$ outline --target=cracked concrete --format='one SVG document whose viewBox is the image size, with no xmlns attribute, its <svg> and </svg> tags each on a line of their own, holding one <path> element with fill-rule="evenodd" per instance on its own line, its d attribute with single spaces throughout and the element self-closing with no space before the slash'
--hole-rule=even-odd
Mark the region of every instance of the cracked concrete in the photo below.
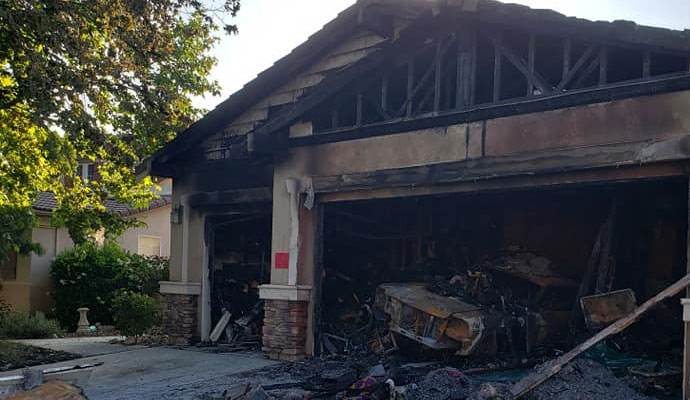
<svg viewBox="0 0 690 400">
<path fill-rule="evenodd" d="M 94 368 L 91 374 L 80 375 L 74 383 L 83 389 L 86 396 L 91 399 L 107 400 L 130 399 L 193 399 L 205 393 L 211 393 L 229 385 L 228 376 L 234 374 L 264 367 L 276 363 L 266 359 L 259 353 L 229 354 L 219 354 L 193 349 L 180 349 L 161 347 L 129 346 L 107 343 L 111 338 L 69 338 L 67 339 L 51 339 L 36 341 L 22 341 L 22 343 L 85 355 L 84 358 L 54 364 L 38 366 L 32 369 L 43 369 L 52 367 L 103 362 L 103 365 Z M 0 375 L 13 375 L 17 372 L 9 371 Z"/>
</svg>

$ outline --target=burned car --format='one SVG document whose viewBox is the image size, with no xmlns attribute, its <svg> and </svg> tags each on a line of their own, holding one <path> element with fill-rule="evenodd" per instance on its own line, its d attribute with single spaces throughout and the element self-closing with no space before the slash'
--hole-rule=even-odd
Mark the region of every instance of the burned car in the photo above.
<svg viewBox="0 0 690 400">
<path fill-rule="evenodd" d="M 531 349 L 547 340 L 557 340 L 559 333 L 565 332 L 572 305 L 565 300 L 576 287 L 576 282 L 558 275 L 552 269 L 549 260 L 531 253 L 512 251 L 482 265 L 475 270 L 469 270 L 446 281 L 437 279 L 432 284 L 415 282 L 409 283 L 387 283 L 379 285 L 376 295 L 376 308 L 387 316 L 390 331 L 433 349 L 455 349 L 460 356 L 482 353 L 492 354 L 502 351 L 530 353 Z"/>
</svg>

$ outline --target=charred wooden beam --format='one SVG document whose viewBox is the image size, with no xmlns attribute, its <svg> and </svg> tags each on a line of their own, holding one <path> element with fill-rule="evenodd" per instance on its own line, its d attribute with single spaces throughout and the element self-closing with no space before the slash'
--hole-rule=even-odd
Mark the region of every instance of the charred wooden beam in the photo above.
<svg viewBox="0 0 690 400">
<path fill-rule="evenodd" d="M 388 107 L 388 77 L 386 76 L 382 78 L 381 89 L 381 105 L 380 103 L 381 109 L 385 112 L 383 113 L 387 113 Z"/>
<path fill-rule="evenodd" d="M 412 83 L 414 78 L 414 70 L 412 71 L 412 75 L 410 75 L 410 71 L 408 66 L 408 84 L 407 97 L 404 103 L 395 115 L 397 116 L 401 116 L 404 110 L 408 117 L 414 115 L 413 102 L 414 98 L 425 86 L 431 77 L 435 70 L 435 64 L 433 61 L 416 84 Z M 442 56 L 446 53 L 452 41 L 448 40 L 442 46 L 440 51 Z"/>
<path fill-rule="evenodd" d="M 528 50 L 528 58 L 527 65 L 528 73 L 525 75 L 527 79 L 527 88 L 526 95 L 529 96 L 533 95 L 534 85 L 535 87 L 534 79 L 535 69 L 536 47 L 536 35 L 531 33 L 529 37 Z"/>
<path fill-rule="evenodd" d="M 422 166 L 383 170 L 360 173 L 313 177 L 314 191 L 321 193 L 372 189 L 377 188 L 405 187 L 426 184 L 443 184 L 539 174 L 559 173 L 608 167 L 634 166 L 648 163 L 686 160 L 690 159 L 690 136 L 681 136 L 657 142 L 651 141 L 594 146 L 581 148 L 544 151 L 505 157 L 492 157 Z"/>
<path fill-rule="evenodd" d="M 495 118 L 538 112 L 610 101 L 684 90 L 690 90 L 690 74 L 677 74 L 675 75 L 615 84 L 611 84 L 606 87 L 589 88 L 558 93 L 543 96 L 528 100 L 509 100 L 501 103 L 483 105 L 470 110 L 455 111 L 433 116 L 427 115 L 408 120 L 394 120 L 368 125 L 358 128 L 339 129 L 335 132 L 325 132 L 315 135 L 287 139 L 286 145 L 290 147 L 307 146 L 395 134 L 403 132 L 484 120 Z M 275 146 L 275 137 L 271 142 L 263 144 L 264 146 Z"/>
<path fill-rule="evenodd" d="M 649 50 L 645 50 L 643 54 L 643 60 L 642 75 L 645 79 L 651 75 L 651 53 Z"/>
<path fill-rule="evenodd" d="M 446 79 L 444 80 L 445 84 L 443 85 L 444 89 L 442 104 L 441 108 L 445 110 L 452 109 L 454 100 L 451 98 L 453 93 L 454 88 L 453 83 L 451 79 L 452 73 L 454 71 L 451 70 L 452 64 L 450 60 L 448 62 L 448 69 L 447 67 L 448 73 L 445 75 Z"/>
<path fill-rule="evenodd" d="M 379 103 L 368 97 L 364 97 L 364 100 L 371 105 L 384 120 L 388 120 L 391 119 L 391 116 Z"/>
<path fill-rule="evenodd" d="M 477 40 L 477 36 L 476 31 L 472 31 L 471 42 L 471 51 L 472 49 L 471 58 L 471 62 L 470 85 L 470 101 L 469 105 L 471 106 L 476 103 L 476 81 L 478 61 L 477 54 L 478 49 Z"/>
<path fill-rule="evenodd" d="M 331 125 L 332 129 L 337 129 L 338 127 L 338 110 L 336 109 L 332 111 L 331 116 Z"/>
<path fill-rule="evenodd" d="M 563 69 L 562 78 L 563 80 L 567 77 L 570 70 L 571 65 L 572 47 L 572 42 L 570 38 L 565 38 L 563 46 Z"/>
<path fill-rule="evenodd" d="M 414 92 L 414 58 L 408 62 L 407 73 L 407 81 L 406 100 L 403 106 L 406 110 L 406 115 L 409 117 L 412 113 L 412 100 L 414 95 L 413 90 Z"/>
<path fill-rule="evenodd" d="M 620 168 L 606 168 L 550 174 L 527 175 L 515 178 L 509 177 L 486 180 L 469 181 L 452 184 L 434 184 L 354 191 L 347 191 L 319 194 L 319 200 L 324 203 L 363 200 L 370 200 L 380 198 L 408 198 L 417 196 L 438 195 L 485 192 L 504 193 L 518 189 L 556 187 L 570 187 L 574 184 L 582 184 L 586 185 L 616 182 L 621 183 L 639 183 L 641 179 L 655 179 L 677 177 L 687 177 L 690 170 L 690 162 L 677 162 L 673 163 L 662 163 L 639 166 L 628 166 Z"/>
<path fill-rule="evenodd" d="M 616 321 L 573 349 L 557 358 L 544 363 L 539 369 L 517 382 L 511 389 L 511 393 L 515 399 L 519 399 L 536 387 L 558 373 L 568 363 L 584 352 L 598 343 L 613 335 L 618 334 L 637 321 L 652 308 L 663 301 L 674 296 L 687 288 L 690 284 L 690 273 L 675 283 L 665 289 L 638 307 L 632 312 Z"/>
<path fill-rule="evenodd" d="M 474 30 L 459 30 L 456 35 L 458 39 L 456 79 L 456 94 L 455 109 L 464 109 L 472 104 L 472 94 L 474 86 L 474 74 L 473 67 L 475 56 L 476 35 Z"/>
<path fill-rule="evenodd" d="M 433 94 L 434 94 L 434 88 L 432 87 L 427 90 L 427 91 L 420 101 L 414 109 L 413 111 L 413 115 L 418 115 L 424 108 L 431 99 Z"/>
<path fill-rule="evenodd" d="M 499 47 L 502 42 L 502 36 L 499 34 L 492 38 L 491 40 L 494 47 L 494 60 L 493 83 L 493 101 L 496 102 L 500 100 L 501 88 L 502 57 L 501 51 Z"/>
<path fill-rule="evenodd" d="M 426 93 L 420 101 L 417 106 L 413 111 L 413 115 L 418 115 L 427 105 L 431 100 L 433 95 L 435 95 L 436 91 L 435 92 L 435 87 L 430 87 L 427 91 Z M 446 70 L 443 72 L 444 74 L 449 73 L 449 66 L 447 66 Z M 434 112 L 438 112 L 437 110 L 433 110 Z"/>
<path fill-rule="evenodd" d="M 587 62 L 592 55 L 596 49 L 597 45 L 592 43 L 585 51 L 573 67 L 556 87 L 556 91 L 561 91 L 567 88 L 570 83 L 580 71 Z"/>
<path fill-rule="evenodd" d="M 435 51 L 434 63 L 435 67 L 434 94 L 434 99 L 433 108 L 434 112 L 438 112 L 440 109 L 441 93 L 442 71 L 442 61 L 443 57 L 441 43 L 439 40 L 436 44 Z"/>
<path fill-rule="evenodd" d="M 543 93 L 549 93 L 553 91 L 553 87 L 542 77 L 534 71 L 534 60 L 532 60 L 532 66 L 531 68 L 523 58 L 517 55 L 510 49 L 504 45 L 502 40 L 500 37 L 484 31 L 484 35 L 487 37 L 494 47 L 495 51 L 495 60 L 499 60 L 501 59 L 500 55 L 504 56 L 512 64 L 528 79 L 528 87 L 531 85 L 535 85 Z M 495 69 L 494 72 L 495 73 L 494 77 L 499 76 L 499 91 L 500 89 L 500 70 Z M 530 56 L 534 59 L 534 48 L 533 43 L 531 43 Z M 494 87 L 494 101 L 500 100 L 496 96 L 496 87 Z M 500 60 L 497 65 L 500 69 Z"/>
<path fill-rule="evenodd" d="M 600 50 L 599 59 L 599 85 L 603 85 L 607 84 L 608 80 L 608 47 L 604 45 Z"/>
<path fill-rule="evenodd" d="M 592 74 L 600 65 L 601 61 L 601 57 L 594 57 L 591 61 L 589 65 L 584 70 L 581 76 L 573 83 L 572 88 L 577 89 L 584 87 L 585 83 L 590 78 Z"/>
<path fill-rule="evenodd" d="M 272 189 L 269 187 L 261 187 L 263 188 L 241 189 L 224 191 L 195 193 L 189 196 L 189 202 L 190 206 L 195 207 L 248 203 L 268 202 L 272 201 Z"/>
</svg>

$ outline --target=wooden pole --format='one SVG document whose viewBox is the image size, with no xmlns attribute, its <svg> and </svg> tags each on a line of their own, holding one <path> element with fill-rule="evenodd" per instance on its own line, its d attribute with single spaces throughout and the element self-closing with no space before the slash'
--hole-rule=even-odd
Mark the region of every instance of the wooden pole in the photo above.
<svg viewBox="0 0 690 400">
<path fill-rule="evenodd" d="M 604 85 L 608 83 L 608 49 L 605 45 L 601 47 L 599 58 L 600 56 L 599 67 L 599 85 Z"/>
<path fill-rule="evenodd" d="M 406 106 L 406 114 L 409 118 L 412 113 L 412 103 L 414 84 L 414 61 L 413 59 L 408 62 L 407 75 Z"/>
<path fill-rule="evenodd" d="M 648 78 L 651 74 L 651 52 L 647 49 L 643 54 L 643 76 L 644 78 Z"/>
<path fill-rule="evenodd" d="M 571 62 L 571 50 L 572 44 L 570 38 L 564 39 L 563 52 L 563 66 L 562 79 L 565 79 L 568 75 L 570 70 Z"/>
<path fill-rule="evenodd" d="M 502 36 L 500 33 L 496 38 L 496 44 L 494 44 L 494 60 L 493 93 L 493 101 L 496 102 L 500 100 L 501 88 L 502 55 L 499 46 L 502 42 Z"/>
<path fill-rule="evenodd" d="M 644 314 L 660 302 L 679 293 L 687 287 L 690 283 L 690 273 L 681 279 L 641 305 L 630 314 L 613 323 L 589 339 L 563 355 L 547 363 L 536 372 L 522 379 L 511 388 L 511 392 L 515 399 L 520 398 L 539 385 L 558 373 L 566 364 L 574 359 L 582 353 L 603 340 L 624 330 L 635 322 Z"/>
<path fill-rule="evenodd" d="M 385 112 L 387 112 L 388 106 L 388 77 L 384 77 L 382 80 L 381 91 L 381 109 Z"/>
<path fill-rule="evenodd" d="M 443 56 L 442 52 L 441 41 L 439 40 L 436 44 L 434 63 L 435 63 L 434 80 L 434 97 L 433 108 L 434 112 L 438 112 L 440 109 L 441 100 L 442 68 L 442 62 Z"/>
<path fill-rule="evenodd" d="M 528 49 L 528 71 L 529 73 L 527 77 L 527 89 L 526 96 L 533 96 L 534 85 L 533 78 L 535 71 L 536 45 L 536 34 L 531 34 L 529 38 Z"/>
</svg>

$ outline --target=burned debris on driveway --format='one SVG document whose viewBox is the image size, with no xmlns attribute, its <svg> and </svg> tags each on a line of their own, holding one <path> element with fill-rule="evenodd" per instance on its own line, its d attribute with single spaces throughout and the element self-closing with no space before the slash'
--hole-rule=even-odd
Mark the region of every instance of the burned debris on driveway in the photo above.
<svg viewBox="0 0 690 400">
<path fill-rule="evenodd" d="M 480 341 L 483 327 L 496 330 L 502 326 L 485 324 L 487 317 L 480 310 L 452 297 L 444 297 L 427 291 L 422 284 L 385 284 L 380 286 L 375 305 L 388 315 L 388 334 L 396 347 L 386 352 L 357 347 L 347 356 L 328 356 L 266 369 L 248 376 L 237 376 L 232 380 L 240 382 L 216 398 L 244 400 L 295 399 L 378 400 L 399 399 L 442 400 L 502 400 L 524 398 L 533 400 L 560 399 L 598 399 L 603 398 L 645 400 L 649 398 L 631 388 L 626 381 L 615 376 L 607 367 L 592 359 L 576 358 L 611 336 L 621 332 L 662 301 L 677 294 L 690 284 L 689 274 L 571 350 L 548 361 L 533 370 L 528 367 L 530 353 L 523 353 L 522 369 L 497 365 L 487 368 L 468 368 L 472 360 L 464 356 Z M 661 371 L 658 364 L 653 367 L 641 363 L 628 368 L 627 380 L 640 385 L 655 381 L 657 387 L 674 374 Z M 455 350 L 454 356 L 447 353 L 404 352 L 398 346 L 395 337 L 435 350 Z M 382 332 L 370 318 L 359 332 Z M 497 357 L 495 346 L 484 357 Z M 436 360 L 420 362 L 411 361 L 419 357 Z"/>
</svg>

